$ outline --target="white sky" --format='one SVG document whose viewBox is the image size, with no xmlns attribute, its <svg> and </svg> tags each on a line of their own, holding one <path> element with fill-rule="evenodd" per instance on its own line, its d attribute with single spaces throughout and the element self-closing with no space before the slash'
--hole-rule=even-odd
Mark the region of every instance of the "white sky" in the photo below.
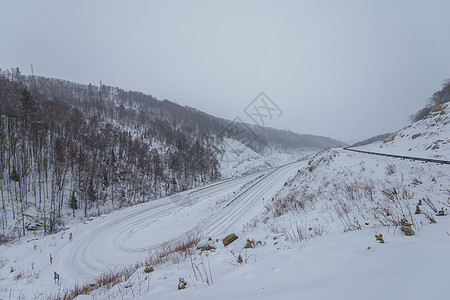
<svg viewBox="0 0 450 300">
<path fill-rule="evenodd" d="M 99 83 L 100 77 L 104 84 L 140 91 L 196 108 L 217 116 L 233 119 L 237 116 L 251 123 L 242 110 L 263 90 L 283 110 L 283 114 L 266 124 L 278 128 L 328 136 L 350 143 L 382 133 L 395 131 L 408 124 L 408 116 L 417 111 L 450 74 L 450 1 L 175 1 L 19 1 L 0 0 L 0 68 L 19 67 L 23 73 L 29 74 L 32 62 L 35 74 L 85 83 Z"/>
</svg>

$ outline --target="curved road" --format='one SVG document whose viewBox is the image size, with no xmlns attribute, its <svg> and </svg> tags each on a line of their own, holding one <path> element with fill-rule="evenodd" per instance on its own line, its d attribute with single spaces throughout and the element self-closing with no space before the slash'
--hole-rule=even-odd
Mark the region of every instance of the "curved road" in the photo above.
<svg viewBox="0 0 450 300">
<path fill-rule="evenodd" d="M 190 233 L 198 233 L 204 237 L 219 237 L 237 231 L 264 210 L 264 202 L 273 196 L 290 176 L 294 175 L 298 169 L 307 163 L 303 160 L 276 168 L 239 178 L 228 180 L 202 188 L 142 204 L 115 212 L 86 224 L 79 225 L 74 228 L 74 240 L 63 247 L 55 255 L 55 267 L 59 272 L 66 286 L 93 280 L 103 273 L 118 268 L 134 264 L 147 258 L 150 251 L 184 238 Z"/>
</svg>

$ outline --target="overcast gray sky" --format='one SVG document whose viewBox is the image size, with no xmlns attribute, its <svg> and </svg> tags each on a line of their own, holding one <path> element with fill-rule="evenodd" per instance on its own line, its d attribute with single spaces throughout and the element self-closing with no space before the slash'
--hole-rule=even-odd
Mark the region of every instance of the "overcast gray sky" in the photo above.
<svg viewBox="0 0 450 300">
<path fill-rule="evenodd" d="M 196 108 L 217 116 L 233 119 L 238 116 L 245 121 L 252 122 L 242 111 L 262 90 L 283 110 L 282 114 L 266 124 L 278 128 L 333 137 L 350 143 L 382 133 L 395 131 L 408 124 L 408 116 L 424 106 L 425 102 L 450 74 L 450 1 L 175 1 L 0 1 L 0 68 L 19 67 L 23 73 L 29 74 L 32 62 L 35 74 L 85 83 L 99 83 L 100 77 L 104 84 L 140 91 Z"/>
</svg>

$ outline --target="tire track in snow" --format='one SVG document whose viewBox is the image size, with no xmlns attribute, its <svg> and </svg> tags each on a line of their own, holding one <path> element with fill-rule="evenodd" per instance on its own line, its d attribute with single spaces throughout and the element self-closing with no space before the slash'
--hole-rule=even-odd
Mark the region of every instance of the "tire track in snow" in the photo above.
<svg viewBox="0 0 450 300">
<path fill-rule="evenodd" d="M 140 260 L 144 259 L 147 252 L 160 246 L 153 244 L 146 247 L 137 248 L 129 247 L 123 241 L 129 239 L 130 229 L 132 234 L 138 232 L 135 228 L 139 225 L 142 229 L 163 216 L 184 209 L 171 201 L 169 196 L 122 210 L 117 211 L 107 216 L 105 221 L 97 219 L 92 227 L 74 235 L 74 240 L 63 247 L 54 255 L 55 261 L 55 268 L 64 280 L 73 284 L 83 280 L 92 281 L 101 274 L 116 268 L 133 264 Z M 211 195 L 244 185 L 258 176 L 262 172 L 235 179 L 228 180 L 198 189 L 185 194 L 193 194 L 201 192 L 206 195 Z M 181 206 L 192 199 L 188 197 L 181 199 Z M 178 240 L 180 236 L 166 241 L 168 243 Z M 90 225 L 83 225 L 83 230 Z M 117 258 L 124 259 L 118 263 Z M 185 238 L 185 233 L 181 236 Z"/>
<path fill-rule="evenodd" d="M 169 197 L 155 200 L 119 211 L 105 217 L 105 220 L 95 220 L 93 227 L 75 235 L 73 241 L 64 247 L 56 254 L 58 263 L 56 266 L 66 283 L 72 284 L 82 281 L 92 281 L 104 272 L 131 265 L 146 258 L 148 252 L 166 245 L 185 239 L 186 235 L 191 233 L 210 234 L 224 234 L 234 226 L 239 226 L 244 218 L 248 216 L 249 212 L 260 204 L 261 197 L 271 189 L 276 192 L 282 185 L 287 176 L 286 174 L 304 164 L 304 161 L 292 163 L 266 171 L 239 178 L 231 179 L 185 193 L 185 195 L 201 194 L 202 199 L 194 202 L 204 201 L 208 197 L 224 193 L 232 189 L 241 187 L 253 182 L 251 186 L 230 201 L 227 205 L 211 215 L 199 220 L 178 234 L 159 243 L 152 243 L 151 239 L 147 245 L 137 247 L 130 245 L 130 240 L 141 231 L 165 216 L 181 212 L 185 209 L 185 205 L 192 206 L 191 197 L 180 198 L 179 205 L 174 204 Z"/>
</svg>

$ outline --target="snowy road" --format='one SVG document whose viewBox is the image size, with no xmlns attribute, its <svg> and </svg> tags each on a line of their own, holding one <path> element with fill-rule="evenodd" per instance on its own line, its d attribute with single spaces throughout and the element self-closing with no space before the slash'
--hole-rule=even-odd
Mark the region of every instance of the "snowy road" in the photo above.
<svg viewBox="0 0 450 300">
<path fill-rule="evenodd" d="M 213 185 L 209 187 L 154 201 L 118 211 L 104 217 L 92 221 L 87 225 L 81 224 L 73 228 L 74 238 L 73 242 L 67 243 L 54 253 L 54 267 L 64 280 L 64 285 L 69 286 L 78 282 L 92 281 L 102 273 L 147 259 L 150 251 L 163 245 L 186 237 L 187 233 L 198 233 L 204 237 L 220 237 L 240 229 L 252 220 L 256 215 L 264 210 L 264 202 L 269 200 L 290 176 L 294 175 L 299 168 L 305 165 L 305 160 L 274 169 Z"/>
</svg>

